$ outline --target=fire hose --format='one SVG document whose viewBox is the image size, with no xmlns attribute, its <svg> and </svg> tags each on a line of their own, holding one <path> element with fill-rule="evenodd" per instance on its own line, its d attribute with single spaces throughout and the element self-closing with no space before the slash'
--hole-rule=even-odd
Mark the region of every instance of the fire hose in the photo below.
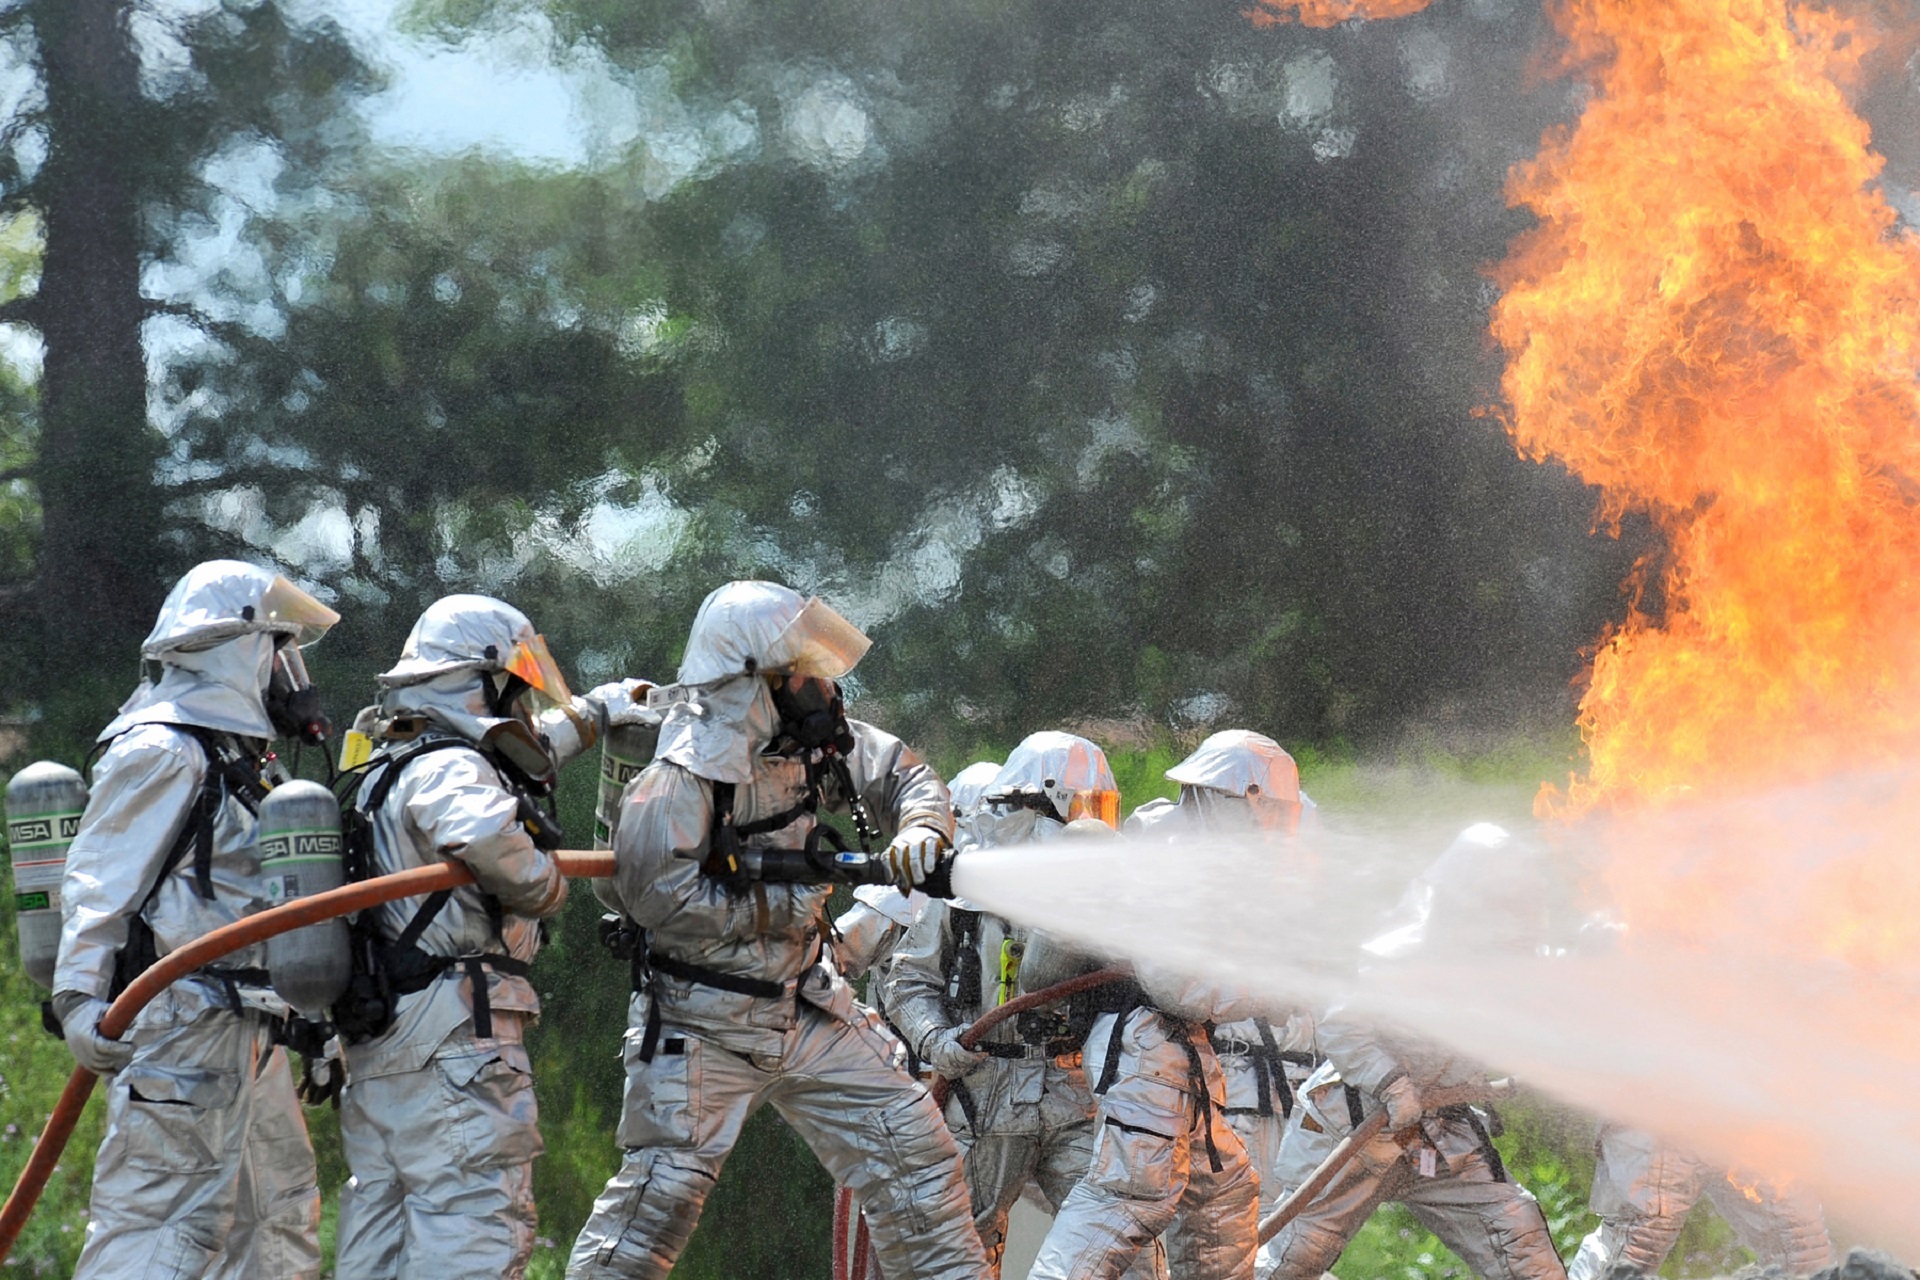
<svg viewBox="0 0 1920 1280">
<path fill-rule="evenodd" d="M 1005 1020 L 1038 1007 L 1053 1004 L 1093 988 L 1128 979 L 1131 973 L 1120 969 L 1100 969 L 1015 998 L 985 1012 L 959 1036 L 960 1046 L 970 1049 Z M 856 1213 L 852 1188 L 837 1187 L 833 1228 L 833 1280 L 865 1280 L 868 1272 L 869 1242 L 865 1220 Z M 950 1086 L 947 1079 L 936 1077 L 930 1089 L 936 1105 L 944 1111 Z"/>
<path fill-rule="evenodd" d="M 168 954 L 136 978 L 112 1004 L 100 1023 L 101 1035 L 118 1040 L 132 1024 L 141 1010 L 174 981 L 217 959 L 281 933 L 399 899 L 423 895 L 473 882 L 472 873 L 461 863 L 444 863 L 377 877 L 286 903 L 212 931 Z M 5 1260 L 49 1179 L 95 1086 L 96 1076 L 84 1068 L 75 1067 L 0 1214 L 0 1263 Z M 560 851 L 554 855 L 564 876 L 602 878 L 613 874 L 612 852 Z"/>
<path fill-rule="evenodd" d="M 1263 1245 L 1269 1242 L 1319 1196 L 1360 1150 L 1386 1130 L 1389 1114 L 1382 1108 L 1353 1128 L 1306 1180 L 1275 1208 L 1274 1212 L 1259 1223 L 1258 1242 Z M 1486 1101 L 1510 1092 L 1512 1082 L 1503 1080 L 1451 1089 L 1422 1092 L 1422 1101 L 1428 1109 Z"/>
</svg>

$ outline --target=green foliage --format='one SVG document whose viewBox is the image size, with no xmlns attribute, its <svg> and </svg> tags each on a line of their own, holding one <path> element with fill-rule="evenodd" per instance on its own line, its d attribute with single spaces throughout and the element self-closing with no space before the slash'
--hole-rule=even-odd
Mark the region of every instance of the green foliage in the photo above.
<svg viewBox="0 0 1920 1280">
<path fill-rule="evenodd" d="M 9 1190 L 30 1155 L 32 1141 L 42 1129 L 74 1063 L 63 1042 L 49 1037 L 40 1026 L 40 1002 L 48 995 L 20 971 L 13 914 L 0 912 L 0 1179 Z M 96 1090 L 34 1214 L 30 1218 L 9 1261 L 23 1275 L 70 1276 L 84 1238 L 92 1156 L 103 1135 L 104 1105 Z"/>
</svg>

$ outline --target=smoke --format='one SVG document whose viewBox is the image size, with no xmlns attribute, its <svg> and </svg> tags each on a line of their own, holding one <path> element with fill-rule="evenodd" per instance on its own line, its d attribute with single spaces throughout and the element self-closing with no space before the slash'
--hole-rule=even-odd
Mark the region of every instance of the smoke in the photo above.
<svg viewBox="0 0 1920 1280">
<path fill-rule="evenodd" d="M 1102 955 L 1149 961 L 1245 986 L 1285 1004 L 1321 1009 L 1336 1002 L 1477 1060 L 1564 1104 L 1651 1131 L 1742 1176 L 1819 1197 L 1831 1213 L 1890 1248 L 1920 1252 L 1911 1206 L 1920 1188 L 1920 967 L 1911 948 L 1861 947 L 1846 957 L 1807 943 L 1826 936 L 1833 902 L 1885 887 L 1878 909 L 1861 912 L 1861 929 L 1891 929 L 1912 918 L 1898 848 L 1920 817 L 1920 768 L 1906 768 L 1633 818 L 1604 818 L 1518 830 L 1515 840 L 1426 896 L 1425 943 L 1400 959 L 1362 964 L 1361 944 L 1395 926 L 1420 934 L 1419 894 L 1384 912 L 1393 890 L 1455 839 L 1459 827 L 1437 819 L 1326 819 L 1322 830 L 1280 848 L 1245 837 L 978 850 L 962 856 L 955 883 L 968 900 L 1027 924 L 1055 931 Z M 1591 888 L 1626 847 L 1641 864 L 1663 865 L 1677 894 L 1725 893 L 1692 934 L 1649 935 L 1610 928 Z M 1739 849 L 1748 872 L 1737 887 L 1715 881 L 1717 852 Z"/>
</svg>

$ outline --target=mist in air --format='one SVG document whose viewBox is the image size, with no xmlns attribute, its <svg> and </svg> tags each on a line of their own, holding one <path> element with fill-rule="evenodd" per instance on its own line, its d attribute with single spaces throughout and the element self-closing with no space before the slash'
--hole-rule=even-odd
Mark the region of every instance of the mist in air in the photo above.
<svg viewBox="0 0 1920 1280">
<path fill-rule="evenodd" d="M 1671 811 L 1651 819 L 1541 825 L 1519 820 L 1506 872 L 1484 881 L 1442 935 L 1390 961 L 1362 951 L 1364 944 L 1419 924 L 1399 900 L 1402 890 L 1462 833 L 1458 820 L 1323 812 L 1319 829 L 1281 843 L 1257 838 L 1105 842 L 969 851 L 956 869 L 955 887 L 975 904 L 1072 939 L 1099 956 L 1149 961 L 1253 990 L 1283 1008 L 1345 1006 L 1574 1108 L 1649 1130 L 1757 1182 L 1811 1189 L 1839 1227 L 1900 1251 L 1920 1248 L 1911 1206 L 1920 1182 L 1920 1119 L 1911 1097 L 1920 1064 L 1920 950 L 1908 925 L 1917 904 L 1907 850 L 1920 816 L 1920 771 L 1910 768 L 1831 780 L 1768 796 Z M 1604 886 L 1651 876 L 1673 900 L 1696 892 L 1678 936 L 1619 929 Z M 1861 932 L 1887 925 L 1891 945 L 1871 947 L 1828 933 L 1833 894 L 1859 882 L 1877 885 L 1882 896 L 1854 917 Z M 1732 842 L 1744 871 L 1736 891 L 1697 874 Z"/>
</svg>

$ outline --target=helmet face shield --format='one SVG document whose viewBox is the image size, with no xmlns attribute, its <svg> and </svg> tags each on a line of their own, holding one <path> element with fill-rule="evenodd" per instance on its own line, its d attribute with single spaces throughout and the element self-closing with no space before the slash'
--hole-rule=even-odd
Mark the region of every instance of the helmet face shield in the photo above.
<svg viewBox="0 0 1920 1280">
<path fill-rule="evenodd" d="M 871 639 L 818 597 L 811 598 L 780 634 L 770 652 L 768 669 L 787 674 L 817 677 L 836 682 L 847 675 L 871 647 Z"/>
<path fill-rule="evenodd" d="M 1120 825 L 1120 794 L 1114 790 L 1084 790 L 1071 793 L 1067 802 L 1066 821 L 1070 823 L 1083 819 L 1096 820 L 1117 831 Z"/>
<path fill-rule="evenodd" d="M 1182 784 L 1179 805 L 1197 814 L 1204 825 L 1210 828 L 1229 831 L 1257 831 L 1291 834 L 1298 830 L 1301 807 L 1298 802 L 1266 796 L 1256 784 L 1244 795 L 1236 795 L 1219 789 Z"/>
<path fill-rule="evenodd" d="M 256 622 L 265 630 L 292 635 L 297 646 L 315 642 L 339 621 L 339 614 L 296 586 L 283 576 L 276 575 L 262 597 Z"/>
<path fill-rule="evenodd" d="M 548 648 L 543 636 L 536 635 L 516 645 L 503 664 L 503 670 L 518 678 L 553 705 L 564 705 L 571 702 L 572 696 L 566 682 Z"/>
</svg>

